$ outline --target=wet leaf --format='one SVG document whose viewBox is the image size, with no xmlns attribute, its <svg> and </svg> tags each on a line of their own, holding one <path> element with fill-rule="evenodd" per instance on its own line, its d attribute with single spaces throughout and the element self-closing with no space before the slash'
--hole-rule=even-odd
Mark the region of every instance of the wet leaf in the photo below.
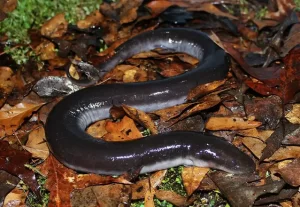
<svg viewBox="0 0 300 207">
<path fill-rule="evenodd" d="M 6 171 L 11 174 L 16 176 L 19 178 L 32 189 L 32 191 L 39 195 L 38 190 L 38 185 L 34 172 L 26 168 L 24 165 L 29 163 L 31 156 L 29 152 L 23 150 L 23 151 L 18 150 L 14 149 L 10 146 L 8 142 L 4 141 L 0 141 L 0 169 Z"/>
</svg>

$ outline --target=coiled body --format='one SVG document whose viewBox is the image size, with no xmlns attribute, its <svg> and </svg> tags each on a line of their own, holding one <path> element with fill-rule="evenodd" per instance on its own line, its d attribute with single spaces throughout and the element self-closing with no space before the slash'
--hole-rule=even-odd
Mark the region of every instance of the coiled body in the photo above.
<svg viewBox="0 0 300 207">
<path fill-rule="evenodd" d="M 220 138 L 195 132 L 173 132 L 147 137 L 137 140 L 125 142 L 107 142 L 93 138 L 85 132 L 86 127 L 95 121 L 109 117 L 109 110 L 112 105 L 126 104 L 147 112 L 184 103 L 189 90 L 198 85 L 225 78 L 228 71 L 228 62 L 225 52 L 214 43 L 208 36 L 201 32 L 188 29 L 161 29 L 154 31 L 146 32 L 127 41 L 116 50 L 116 54 L 107 62 L 100 67 L 101 71 L 107 71 L 113 68 L 119 63 L 140 52 L 160 48 L 186 53 L 197 58 L 201 61 L 194 70 L 168 79 L 136 83 L 101 85 L 83 89 L 66 97 L 53 108 L 48 117 L 45 128 L 47 140 L 51 150 L 57 159 L 70 168 L 80 171 L 102 174 L 118 175 L 134 169 L 141 169 L 141 173 L 182 165 L 206 166 L 234 173 L 252 172 L 255 168 L 253 161 L 246 155 L 229 143 Z"/>
</svg>

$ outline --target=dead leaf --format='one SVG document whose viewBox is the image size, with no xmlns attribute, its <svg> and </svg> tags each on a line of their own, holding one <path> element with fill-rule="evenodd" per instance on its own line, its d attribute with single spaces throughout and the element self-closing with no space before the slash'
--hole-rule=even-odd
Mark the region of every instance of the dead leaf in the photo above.
<svg viewBox="0 0 300 207">
<path fill-rule="evenodd" d="M 40 167 L 40 171 L 48 178 L 45 184 L 45 188 L 50 191 L 50 195 L 48 207 L 71 207 L 71 203 L 70 196 L 71 192 L 75 189 L 79 189 L 93 185 L 102 184 L 107 184 L 115 182 L 120 183 L 129 184 L 129 182 L 120 177 L 116 178 L 109 176 L 103 176 L 92 174 L 77 175 L 74 171 L 65 167 L 60 163 L 52 156 L 50 155 Z"/>
<path fill-rule="evenodd" d="M 293 104 L 292 106 L 292 110 L 288 112 L 285 116 L 288 121 L 294 124 L 300 124 L 300 104 Z"/>
<path fill-rule="evenodd" d="M 279 172 L 283 179 L 290 185 L 296 187 L 300 186 L 300 177 L 298 176 L 300 168 L 300 159 L 298 158 L 296 159 L 294 159 L 293 162 L 287 164 L 284 168 L 280 168 L 278 172 Z"/>
<path fill-rule="evenodd" d="M 298 37 L 299 37 L 300 33 L 300 24 L 298 23 L 299 24 L 294 24 L 290 30 L 290 32 L 288 36 L 284 41 L 283 45 L 280 52 L 281 57 L 285 57 L 289 52 L 291 50 L 295 47 L 300 44 L 300 41 Z"/>
<path fill-rule="evenodd" d="M 31 158 L 31 154 L 28 152 L 23 150 L 23 151 L 18 150 L 14 149 L 10 146 L 8 142 L 0 140 L 0 169 L 12 174 L 16 176 L 22 180 L 26 184 L 30 187 L 32 191 L 36 193 L 36 195 L 40 195 L 39 194 L 38 190 L 39 188 L 34 172 L 26 168 L 24 165 L 28 163 Z"/>
<path fill-rule="evenodd" d="M 13 134 L 19 127 L 23 122 L 25 118 L 30 116 L 33 112 L 39 109 L 43 104 L 44 103 L 38 103 L 34 104 L 28 103 L 20 103 L 16 105 L 10 108 L 11 107 L 7 105 L 0 110 L 0 125 L 4 126 L 5 132 L 8 136 L 9 135 Z"/>
<path fill-rule="evenodd" d="M 241 130 L 237 131 L 237 135 L 238 134 L 242 136 L 249 137 L 258 138 L 262 141 L 266 141 L 271 135 L 274 131 L 272 130 L 258 130 L 255 128 L 251 129 Z"/>
<path fill-rule="evenodd" d="M 291 11 L 295 8 L 295 4 L 293 0 L 276 0 L 278 10 L 275 12 L 268 12 L 265 16 L 266 19 L 270 19 L 274 20 L 281 21 L 287 16 L 288 16 Z"/>
<path fill-rule="evenodd" d="M 85 19 L 83 20 L 78 21 L 77 24 L 78 28 L 83 29 L 85 29 L 90 28 L 90 27 L 99 25 L 101 21 L 102 22 L 104 20 L 104 16 L 98 11 L 100 10 L 97 10 L 93 12 L 85 17 Z"/>
<path fill-rule="evenodd" d="M 39 55 L 39 58 L 42 60 L 49 60 L 53 59 L 57 57 L 57 54 L 54 43 L 51 42 L 47 40 L 41 42 L 34 50 L 37 55 Z"/>
<path fill-rule="evenodd" d="M 87 129 L 87 133 L 92 136 L 96 138 L 100 138 L 104 136 L 104 135 L 108 133 L 107 132 L 105 128 L 106 124 L 106 120 L 102 120 L 95 122 L 96 123 L 90 125 Z"/>
<path fill-rule="evenodd" d="M 191 196 L 196 189 L 197 189 L 200 184 L 202 180 L 206 174 L 210 169 L 209 168 L 191 167 L 184 167 L 182 173 L 182 177 L 184 186 L 188 196 Z"/>
<path fill-rule="evenodd" d="M 167 170 L 161 170 L 163 171 L 158 171 L 154 173 L 149 177 L 142 180 L 137 181 L 136 183 L 131 185 L 132 191 L 132 199 L 135 200 L 146 198 L 145 197 L 146 192 L 149 190 L 149 185 L 151 182 L 151 186 L 154 187 L 158 186 L 161 182 L 166 174 Z"/>
<path fill-rule="evenodd" d="M 266 161 L 271 161 L 276 160 L 276 161 L 289 159 L 294 158 L 300 158 L 300 147 L 298 146 L 289 146 L 285 147 L 282 147 L 277 150 L 271 157 L 265 160 Z"/>
<path fill-rule="evenodd" d="M 1 70 L 0 77 L 0 107 L 2 107 L 6 100 L 8 96 L 12 91 L 14 87 L 15 84 L 13 80 L 13 72 L 11 68 L 7 67 L 0 67 L 0 72 Z"/>
<path fill-rule="evenodd" d="M 93 206 L 102 206 L 109 207 L 122 206 L 126 206 L 126 204 L 130 203 L 130 198 L 131 190 L 130 185 L 116 184 L 108 184 L 110 185 L 93 186 L 86 188 L 82 190 L 76 190 L 72 193 L 71 197 L 71 201 L 72 207 Z"/>
<path fill-rule="evenodd" d="M 151 134 L 158 134 L 158 131 L 153 121 L 149 115 L 148 115 L 144 112 L 140 110 L 134 108 L 127 105 L 122 104 L 122 106 L 125 112 L 133 119 L 142 125 L 146 128 L 150 130 Z"/>
<path fill-rule="evenodd" d="M 176 117 L 182 113 L 182 111 L 183 111 L 190 106 L 196 104 L 194 103 L 184 103 L 186 104 L 182 104 L 171 107 L 169 107 L 165 109 L 158 110 L 151 112 L 153 113 L 161 117 L 160 118 L 160 119 L 165 122 L 170 120 L 171 119 Z"/>
<path fill-rule="evenodd" d="M 6 196 L 3 205 L 3 207 L 12 207 L 16 206 L 21 207 L 26 207 L 25 202 L 27 195 L 23 190 L 16 187 Z"/>
<path fill-rule="evenodd" d="M 3 206 L 3 203 L 5 198 L 8 193 L 14 189 L 19 182 L 19 178 L 16 177 L 10 174 L 3 170 L 0 170 L 0 206 Z"/>
<path fill-rule="evenodd" d="M 207 122 L 205 128 L 209 130 L 236 130 L 249 129 L 259 127 L 262 123 L 257 121 L 245 120 L 243 118 L 237 117 L 210 117 Z"/>
<path fill-rule="evenodd" d="M 49 149 L 46 142 L 45 132 L 43 127 L 41 125 L 40 127 L 32 131 L 29 135 L 28 140 L 24 148 L 25 149 L 31 153 L 33 157 L 38 158 L 45 160 L 49 155 Z"/>
<path fill-rule="evenodd" d="M 103 138 L 107 141 L 126 141 L 133 140 L 139 138 L 143 137 L 142 136 L 141 132 L 138 130 L 133 120 L 126 116 L 119 122 L 117 122 L 107 121 L 106 124 L 105 128 L 108 133 L 103 136 Z"/>
<path fill-rule="evenodd" d="M 214 81 L 210 83 L 200 85 L 190 90 L 188 96 L 187 95 L 187 100 L 196 100 L 198 98 L 208 94 L 211 92 L 215 91 L 215 90 L 226 82 L 226 79 L 219 81 Z"/>
<path fill-rule="evenodd" d="M 242 141 L 245 146 L 258 158 L 261 158 L 262 152 L 263 150 L 266 146 L 266 144 L 262 141 L 260 139 L 249 137 L 245 137 L 241 139 L 243 140 Z"/>
<path fill-rule="evenodd" d="M 249 207 L 253 206 L 255 200 L 260 196 L 269 193 L 279 193 L 285 184 L 285 182 L 281 180 L 282 181 L 271 181 L 264 185 L 259 186 L 249 185 L 246 183 L 255 179 L 255 176 L 243 175 L 238 176 L 236 175 L 232 175 L 219 171 L 217 172 L 213 172 L 208 174 L 218 187 L 222 193 L 228 200 L 232 207 L 238 207 L 242 206 L 245 207 Z"/>
<path fill-rule="evenodd" d="M 57 15 L 53 17 L 49 20 L 44 23 L 41 29 L 41 34 L 45 36 L 53 38 L 57 37 L 61 37 L 67 30 L 68 23 L 65 18 L 64 15 L 65 14 L 57 14 Z"/>
<path fill-rule="evenodd" d="M 192 205 L 196 198 L 195 196 L 187 197 L 182 196 L 172 191 L 161 190 L 157 190 L 155 193 L 156 198 L 160 199 L 161 200 L 165 200 L 175 205 L 176 206 L 188 206 Z"/>
</svg>

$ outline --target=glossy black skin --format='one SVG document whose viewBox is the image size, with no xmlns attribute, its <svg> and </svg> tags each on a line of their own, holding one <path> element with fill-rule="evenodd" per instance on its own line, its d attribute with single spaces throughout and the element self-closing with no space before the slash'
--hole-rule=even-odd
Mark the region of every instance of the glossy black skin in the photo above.
<svg viewBox="0 0 300 207">
<path fill-rule="evenodd" d="M 246 155 L 229 143 L 220 138 L 197 132 L 172 132 L 143 138 L 138 140 L 123 142 L 106 142 L 102 140 L 93 138 L 85 132 L 85 128 L 93 122 L 97 120 L 109 117 L 109 108 L 113 105 L 126 104 L 145 111 L 151 111 L 183 103 L 190 89 L 200 84 L 225 78 L 228 71 L 228 62 L 225 52 L 210 40 L 206 34 L 195 30 L 185 29 L 161 29 L 156 31 L 146 32 L 131 39 L 119 47 L 114 57 L 101 66 L 101 75 L 103 71 L 107 71 L 131 56 L 140 52 L 162 47 L 166 49 L 187 53 L 200 59 L 199 65 L 189 72 L 168 79 L 136 83 L 101 85 L 83 89 L 66 97 L 53 108 L 48 117 L 45 129 L 47 140 L 51 150 L 57 159 L 67 166 L 78 171 L 102 174 L 122 174 L 130 170 L 142 169 L 141 173 L 151 171 L 151 166 L 158 162 L 167 162 L 162 168 L 174 167 L 173 160 L 182 160 L 175 165 L 188 164 L 210 167 L 234 173 L 243 173 L 252 172 L 256 169 L 253 161 Z M 148 166 L 148 170 L 143 170 L 143 166 Z"/>
</svg>

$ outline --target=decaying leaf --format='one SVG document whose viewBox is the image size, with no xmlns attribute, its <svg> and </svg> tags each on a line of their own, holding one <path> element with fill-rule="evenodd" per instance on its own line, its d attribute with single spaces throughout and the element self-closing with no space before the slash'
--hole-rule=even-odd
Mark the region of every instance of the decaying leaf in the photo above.
<svg viewBox="0 0 300 207">
<path fill-rule="evenodd" d="M 243 140 L 242 141 L 245 146 L 258 158 L 261 158 L 262 152 L 263 150 L 266 146 L 266 144 L 262 141 L 260 139 L 249 137 L 245 137 L 241 139 Z"/>
<path fill-rule="evenodd" d="M 277 150 L 271 157 L 265 160 L 266 161 L 271 161 L 276 160 L 276 161 L 289 159 L 294 158 L 300 158 L 300 147 L 298 146 L 289 146 L 285 147 L 282 147 Z"/>
<path fill-rule="evenodd" d="M 0 206 L 2 206 L 5 197 L 11 190 L 15 188 L 15 186 L 18 184 L 19 180 L 20 179 L 10 174 L 3 170 L 0 170 Z"/>
<path fill-rule="evenodd" d="M 82 190 L 76 190 L 72 193 L 71 198 L 71 207 L 93 206 L 103 206 L 107 207 L 122 206 L 126 206 L 126 204 L 130 203 L 130 198 L 131 190 L 130 185 L 118 184 L 108 184 L 110 185 L 93 186 L 86 188 Z"/>
<path fill-rule="evenodd" d="M 67 29 L 68 23 L 65 18 L 64 15 L 65 14 L 58 14 L 43 24 L 42 28 L 41 29 L 41 34 L 45 36 L 53 38 L 57 37 L 61 37 L 66 31 Z"/>
<path fill-rule="evenodd" d="M 139 138 L 143 137 L 142 136 L 141 132 L 138 130 L 133 120 L 126 116 L 119 122 L 115 122 L 107 121 L 106 124 L 105 128 L 108 133 L 103 136 L 103 138 L 107 141 L 127 141 Z"/>
<path fill-rule="evenodd" d="M 292 106 L 292 110 L 290 111 L 285 115 L 286 119 L 290 121 L 291 123 L 296 124 L 300 124 L 300 104 L 293 104 Z"/>
<path fill-rule="evenodd" d="M 107 132 L 105 128 L 106 124 L 106 120 L 102 120 L 98 121 L 91 125 L 87 128 L 87 133 L 92 136 L 96 138 L 100 138 L 104 136 L 104 135 L 108 133 Z"/>
<path fill-rule="evenodd" d="M 161 120 L 166 122 L 175 117 L 176 117 L 181 114 L 184 110 L 190 106 L 196 104 L 194 103 L 184 103 L 186 104 L 182 104 L 171 107 L 165 109 L 157 110 L 153 112 L 151 112 L 159 116 Z"/>
<path fill-rule="evenodd" d="M 22 180 L 26 184 L 38 195 L 39 195 L 38 190 L 38 185 L 34 172 L 26 168 L 24 165 L 28 163 L 31 157 L 30 153 L 26 151 L 22 151 L 18 150 L 12 148 L 8 142 L 4 141 L 0 141 L 0 170 L 4 170 L 16 176 Z"/>
<path fill-rule="evenodd" d="M 262 123 L 257 121 L 247 120 L 242 119 L 244 118 L 236 117 L 210 117 L 207 122 L 205 128 L 209 130 L 238 130 L 249 129 L 259 127 Z"/>
<path fill-rule="evenodd" d="M 32 131 L 29 135 L 28 140 L 24 148 L 25 149 L 31 153 L 33 157 L 38 158 L 45 160 L 49 155 L 49 149 L 46 142 L 45 132 L 43 127 L 41 125 L 40 127 Z"/>
<path fill-rule="evenodd" d="M 26 206 L 25 203 L 26 198 L 27 194 L 23 190 L 16 187 L 6 196 L 3 205 L 3 207 L 21 206 Z"/>
<path fill-rule="evenodd" d="M 279 171 L 280 174 L 285 181 L 292 186 L 296 186 L 294 187 L 300 186 L 300 179 L 299 175 L 300 165 L 300 159 L 298 158 L 296 159 L 294 159 L 293 162 L 287 164 L 284 168 L 280 168 Z"/>
<path fill-rule="evenodd" d="M 184 167 L 182 173 L 182 177 L 184 186 L 189 197 L 196 189 L 197 189 L 201 182 L 204 177 L 209 170 L 209 168 L 191 167 Z"/>
<path fill-rule="evenodd" d="M 214 172 L 209 174 L 211 178 L 215 183 L 223 194 L 225 195 L 232 207 L 238 207 L 242 206 L 245 207 L 249 207 L 253 206 L 254 201 L 260 196 L 269 193 L 279 193 L 285 184 L 285 182 L 281 180 L 282 181 L 271 181 L 264 185 L 260 186 L 256 186 L 247 184 L 249 182 L 255 180 L 255 176 L 243 175 L 229 175 L 226 173 L 218 171 L 220 172 Z"/>
<path fill-rule="evenodd" d="M 13 80 L 13 72 L 11 68 L 7 67 L 0 67 L 0 98 L 0 108 L 4 104 L 7 98 L 7 97 L 12 91 L 15 84 Z"/>
<path fill-rule="evenodd" d="M 25 118 L 29 116 L 35 111 L 39 109 L 43 104 L 44 103 L 38 103 L 34 104 L 30 103 L 20 103 L 16 105 L 12 107 L 11 107 L 7 105 L 0 110 L 0 126 L 3 126 L 7 135 L 10 135 L 14 133 L 19 127 L 23 122 Z"/>
<path fill-rule="evenodd" d="M 155 193 L 156 198 L 160 199 L 161 200 L 165 200 L 175 205 L 176 206 L 187 206 L 192 205 L 195 200 L 196 200 L 196 196 L 187 197 L 183 196 L 180 195 L 172 191 L 158 190 Z"/>
<path fill-rule="evenodd" d="M 102 176 L 93 174 L 89 174 L 79 175 L 72 170 L 65 167 L 56 160 L 53 156 L 49 156 L 45 161 L 40 167 L 40 171 L 47 177 L 47 180 L 45 186 L 50 192 L 49 204 L 47 205 L 50 207 L 64 207 L 71 206 L 70 193 L 75 189 L 79 189 L 81 188 L 99 184 L 108 184 L 113 182 L 120 183 L 129 184 L 129 182 L 120 177 L 116 178 L 109 176 Z"/>
</svg>

